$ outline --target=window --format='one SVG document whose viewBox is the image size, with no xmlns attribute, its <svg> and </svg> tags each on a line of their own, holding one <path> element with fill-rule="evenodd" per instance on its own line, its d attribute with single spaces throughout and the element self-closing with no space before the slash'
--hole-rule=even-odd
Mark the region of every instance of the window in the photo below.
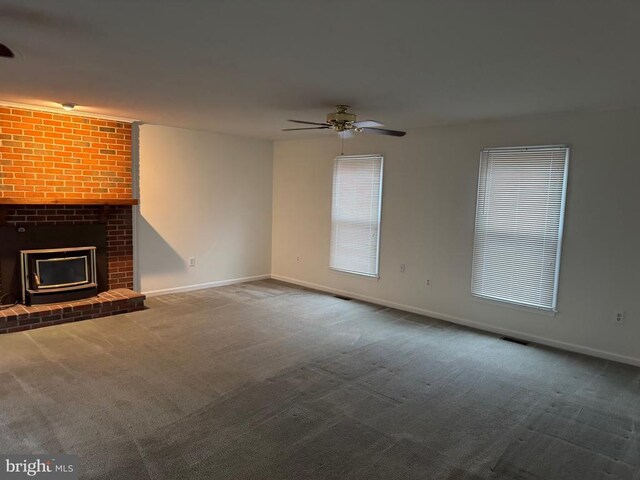
<svg viewBox="0 0 640 480">
<path fill-rule="evenodd" d="M 556 306 L 569 152 L 567 146 L 543 146 L 539 147 L 489 148 L 483 150 L 481 156 L 477 201 L 472 276 L 472 293 L 480 297 L 554 311 Z"/>
<path fill-rule="evenodd" d="M 332 217 L 330 268 L 341 271 L 374 277 L 378 277 L 378 263 L 383 157 L 379 155 L 361 155 L 357 156 L 338 156 L 335 160 L 333 180 Z"/>
</svg>

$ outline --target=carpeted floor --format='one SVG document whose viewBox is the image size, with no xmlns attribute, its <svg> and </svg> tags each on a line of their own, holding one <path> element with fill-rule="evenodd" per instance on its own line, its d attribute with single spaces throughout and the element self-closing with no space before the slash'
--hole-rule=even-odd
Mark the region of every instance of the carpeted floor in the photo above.
<svg viewBox="0 0 640 480">
<path fill-rule="evenodd" d="M 536 479 L 545 480 L 640 479 L 640 369 L 543 347 L 512 344 L 496 337 L 413 314 L 345 300 L 271 281 L 264 281 L 149 299 L 147 311 L 0 336 L 0 453 L 72 453 L 80 456 L 82 478 L 129 479 Z"/>
</svg>

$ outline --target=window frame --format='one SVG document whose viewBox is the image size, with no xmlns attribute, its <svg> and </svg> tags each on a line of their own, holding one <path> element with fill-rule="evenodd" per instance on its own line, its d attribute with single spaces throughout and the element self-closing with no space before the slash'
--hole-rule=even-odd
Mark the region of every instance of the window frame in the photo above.
<svg viewBox="0 0 640 480">
<path fill-rule="evenodd" d="M 384 177 L 384 154 L 356 154 L 354 155 L 338 155 L 334 158 L 332 180 L 331 205 L 331 226 L 329 252 L 329 269 L 335 272 L 367 278 L 376 279 L 380 279 L 380 254 L 381 232 L 382 201 Z M 378 193 L 377 218 L 377 242 L 375 255 L 376 260 L 375 264 L 376 266 L 375 273 L 368 273 L 339 268 L 332 265 L 332 253 L 333 249 L 334 233 L 333 229 L 334 225 L 333 219 L 334 203 L 334 190 L 335 184 L 336 166 L 339 159 L 365 159 L 368 158 L 380 158 L 380 179 Z"/>
<path fill-rule="evenodd" d="M 478 299 L 494 305 L 522 309 L 529 311 L 554 315 L 558 312 L 557 308 L 560 277 L 560 271 L 564 233 L 568 185 L 569 169 L 571 146 L 567 144 L 545 144 L 541 145 L 487 147 L 481 148 L 477 180 L 476 202 L 474 220 L 474 228 L 472 252 L 471 287 L 471 294 Z M 478 227 L 480 193 L 481 189 L 481 177 L 483 169 L 483 159 L 485 152 L 492 151 L 509 150 L 516 151 L 541 150 L 543 149 L 565 149 L 565 154 L 559 215 L 557 252 L 556 250 L 552 303 L 550 307 L 540 306 L 514 300 L 503 299 L 499 297 L 481 294 L 474 292 L 474 268 Z"/>
</svg>

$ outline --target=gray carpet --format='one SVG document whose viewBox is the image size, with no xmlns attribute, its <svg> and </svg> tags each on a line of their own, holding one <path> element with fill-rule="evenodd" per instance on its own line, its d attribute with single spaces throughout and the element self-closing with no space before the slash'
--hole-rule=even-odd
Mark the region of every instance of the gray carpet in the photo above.
<svg viewBox="0 0 640 480">
<path fill-rule="evenodd" d="M 269 280 L 150 299 L 146 311 L 0 336 L 0 453 L 74 453 L 80 456 L 82 478 L 127 479 L 563 479 L 640 479 L 640 369 L 538 346 L 520 346 L 490 335 L 420 316 L 355 301 L 347 301 Z"/>
</svg>

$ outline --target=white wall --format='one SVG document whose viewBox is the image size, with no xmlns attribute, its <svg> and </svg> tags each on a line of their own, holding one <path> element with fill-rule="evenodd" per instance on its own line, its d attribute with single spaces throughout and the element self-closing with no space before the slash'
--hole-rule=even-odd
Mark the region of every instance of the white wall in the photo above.
<svg viewBox="0 0 640 480">
<path fill-rule="evenodd" d="M 500 332 L 517 332 L 519 336 L 624 361 L 640 364 L 640 134 L 639 112 L 610 112 L 532 118 L 429 128 L 412 131 L 403 139 L 363 135 L 345 142 L 345 154 L 383 153 L 385 157 L 379 281 L 328 270 L 333 157 L 341 151 L 337 137 L 276 142 L 274 147 L 272 272 L 276 277 L 365 297 Z M 571 144 L 568 197 L 559 291 L 558 314 L 554 316 L 482 301 L 470 295 L 473 234 L 479 155 L 483 146 Z M 615 325 L 612 319 L 616 309 L 626 310 L 626 324 Z M 401 263 L 406 264 L 406 273 L 399 273 Z M 426 288 L 426 279 L 431 279 L 432 287 Z"/>
<path fill-rule="evenodd" d="M 273 142 L 228 135 L 151 125 L 141 125 L 139 135 L 139 158 L 140 206 L 137 218 L 137 260 L 141 291 L 149 293 L 270 274 Z M 187 265 L 189 257 L 196 257 L 196 267 Z"/>
</svg>

